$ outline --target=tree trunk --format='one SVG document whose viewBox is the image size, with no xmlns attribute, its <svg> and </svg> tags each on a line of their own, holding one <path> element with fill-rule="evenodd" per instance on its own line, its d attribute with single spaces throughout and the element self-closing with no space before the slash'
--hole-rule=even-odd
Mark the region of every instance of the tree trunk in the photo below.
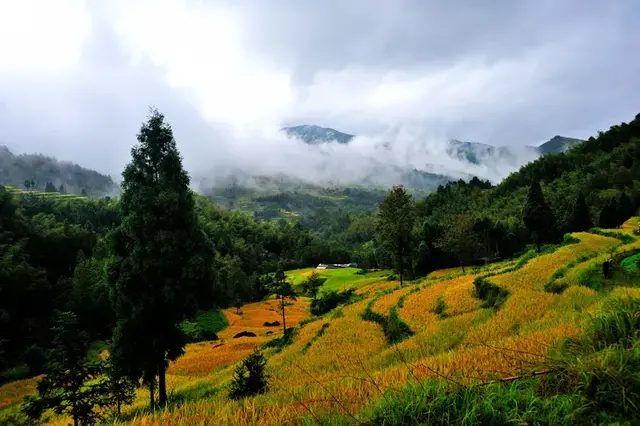
<svg viewBox="0 0 640 426">
<path fill-rule="evenodd" d="M 150 399 L 150 405 L 151 409 L 154 409 L 155 407 L 154 388 L 154 382 L 153 380 L 149 383 Z"/>
<path fill-rule="evenodd" d="M 281 295 L 281 308 L 283 323 L 283 337 L 286 338 L 286 325 L 285 306 L 285 299 L 283 295 Z"/>
<path fill-rule="evenodd" d="M 78 419 L 74 416 L 73 418 L 74 426 L 78 426 L 79 422 L 78 424 Z"/>
<path fill-rule="evenodd" d="M 166 384 L 166 365 L 164 360 L 161 360 L 159 367 L 159 392 L 158 403 L 160 407 L 164 407 L 167 403 Z"/>
<path fill-rule="evenodd" d="M 465 271 L 464 262 L 463 263 L 462 257 L 459 258 L 461 269 L 462 267 L 462 272 L 464 275 Z"/>
<path fill-rule="evenodd" d="M 118 396 L 116 403 L 117 407 L 117 415 L 120 416 L 121 414 L 121 402 Z"/>
<path fill-rule="evenodd" d="M 400 284 L 401 289 L 403 286 L 403 280 L 404 270 L 403 259 L 402 257 L 400 259 L 399 266 Z"/>
</svg>

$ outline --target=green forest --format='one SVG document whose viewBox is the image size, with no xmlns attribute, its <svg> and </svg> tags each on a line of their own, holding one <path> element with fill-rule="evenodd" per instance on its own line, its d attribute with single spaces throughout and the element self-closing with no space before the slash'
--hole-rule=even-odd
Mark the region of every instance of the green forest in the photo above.
<svg viewBox="0 0 640 426">
<path fill-rule="evenodd" d="M 118 374 L 148 383 L 160 382 L 158 401 L 164 404 L 162 377 L 168 362 L 180 355 L 187 338 L 179 324 L 193 319 L 201 312 L 261 300 L 270 293 L 282 294 L 283 271 L 322 264 L 355 262 L 363 269 L 395 269 L 401 283 L 447 267 L 481 265 L 500 259 L 511 258 L 548 243 L 562 243 L 565 234 L 597 227 L 616 228 L 637 212 L 640 202 L 640 113 L 631 122 L 618 124 L 563 153 L 546 155 L 514 172 L 496 186 L 477 178 L 449 183 L 419 200 L 403 187 L 394 187 L 385 194 L 364 190 L 344 190 L 340 196 L 353 201 L 354 209 L 305 204 L 306 214 L 273 220 L 220 207 L 210 198 L 192 192 L 170 126 L 156 110 L 142 127 L 129 164 L 124 171 L 120 197 L 53 199 L 28 191 L 19 193 L 0 186 L 0 383 L 40 373 L 55 355 L 55 328 L 73 322 L 62 313 L 72 313 L 87 341 L 110 341 Z M 163 321 L 149 323 L 161 311 Z"/>
</svg>

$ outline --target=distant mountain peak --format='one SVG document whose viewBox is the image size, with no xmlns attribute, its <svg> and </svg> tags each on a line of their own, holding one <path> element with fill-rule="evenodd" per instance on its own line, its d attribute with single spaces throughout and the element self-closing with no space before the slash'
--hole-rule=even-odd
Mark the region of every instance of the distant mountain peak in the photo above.
<svg viewBox="0 0 640 426">
<path fill-rule="evenodd" d="M 580 139 L 572 138 L 556 135 L 546 142 L 537 147 L 539 151 L 542 155 L 550 153 L 562 153 L 566 152 L 575 146 L 585 141 Z"/>
<path fill-rule="evenodd" d="M 331 128 L 327 128 L 314 125 L 303 124 L 297 126 L 285 127 L 280 130 L 284 131 L 288 136 L 300 139 L 309 144 L 317 144 L 333 142 L 344 144 L 349 143 L 355 136 L 350 134 L 344 133 Z"/>
</svg>

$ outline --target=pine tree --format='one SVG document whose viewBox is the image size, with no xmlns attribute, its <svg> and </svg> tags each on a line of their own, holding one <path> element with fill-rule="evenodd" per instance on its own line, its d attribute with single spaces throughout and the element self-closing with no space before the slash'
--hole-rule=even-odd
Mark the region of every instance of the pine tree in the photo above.
<svg viewBox="0 0 640 426">
<path fill-rule="evenodd" d="M 412 254 L 412 233 L 416 217 L 414 204 L 411 195 L 401 186 L 394 186 L 387 194 L 384 200 L 378 207 L 376 225 L 376 229 L 379 239 L 384 247 L 393 254 L 394 265 L 400 276 L 400 287 L 403 285 L 406 258 Z"/>
<path fill-rule="evenodd" d="M 86 197 L 88 196 L 87 193 L 86 189 L 83 188 L 81 191 L 81 195 L 82 197 Z"/>
<path fill-rule="evenodd" d="M 49 193 L 54 192 L 56 192 L 56 189 L 52 182 L 48 181 L 45 186 L 45 192 Z"/>
<path fill-rule="evenodd" d="M 631 217 L 633 216 L 635 212 L 632 200 L 629 198 L 625 192 L 622 192 L 618 201 L 617 222 L 617 226 L 621 225 Z"/>
<path fill-rule="evenodd" d="M 591 221 L 589 208 L 587 204 L 583 193 L 579 192 L 571 208 L 571 210 L 567 219 L 566 228 L 566 232 L 576 232 L 588 230 L 593 227 L 593 222 Z"/>
<path fill-rule="evenodd" d="M 532 234 L 539 253 L 541 249 L 541 243 L 551 237 L 552 231 L 555 225 L 556 221 L 553 213 L 545 201 L 543 193 L 538 180 L 534 180 L 529 189 L 523 209 L 523 220 L 526 226 Z"/>
<path fill-rule="evenodd" d="M 253 353 L 248 356 L 236 369 L 231 383 L 231 387 L 229 397 L 232 399 L 240 399 L 246 397 L 265 393 L 268 389 L 268 382 L 269 376 L 265 373 L 266 361 L 263 354 L 256 348 Z"/>
<path fill-rule="evenodd" d="M 177 324 L 195 314 L 200 297 L 208 291 L 212 282 L 213 250 L 198 222 L 193 194 L 189 188 L 189 178 L 182 165 L 171 128 L 157 110 L 152 110 L 147 122 L 143 124 L 138 137 L 138 143 L 132 150 L 132 160 L 124 170 L 120 205 L 122 224 L 110 234 L 112 255 L 108 268 L 108 276 L 117 321 L 113 337 L 113 362 L 121 373 L 133 380 L 141 379 L 150 388 L 150 404 L 155 406 L 154 387 L 158 384 L 158 404 L 166 405 L 166 370 L 169 362 L 183 354 L 186 338 Z"/>
<path fill-rule="evenodd" d="M 615 228 L 619 225 L 619 209 L 617 200 L 614 198 L 609 198 L 605 203 L 602 208 L 600 212 L 599 219 L 599 227 L 604 228 L 610 229 Z"/>
<path fill-rule="evenodd" d="M 24 411 L 30 417 L 38 420 L 47 409 L 53 409 L 56 413 L 69 415 L 73 418 L 74 426 L 93 424 L 99 417 L 96 408 L 103 407 L 109 404 L 109 394 L 103 377 L 104 367 L 102 363 L 87 361 L 86 356 L 89 345 L 87 334 L 79 329 L 77 320 L 74 314 L 70 312 L 63 312 L 59 316 L 53 329 L 54 336 L 52 348 L 49 355 L 49 360 L 45 366 L 44 377 L 37 383 L 38 397 L 27 397 Z"/>
<path fill-rule="evenodd" d="M 285 299 L 289 299 L 296 300 L 296 295 L 291 284 L 287 281 L 286 276 L 281 267 L 276 273 L 271 287 L 271 291 L 277 296 L 280 301 L 280 309 L 283 321 L 283 339 L 286 339 L 287 335 L 286 319 L 285 308 Z"/>
<path fill-rule="evenodd" d="M 59 187 L 58 192 L 62 194 L 66 194 L 66 190 L 64 186 L 64 185 L 61 184 Z"/>
</svg>

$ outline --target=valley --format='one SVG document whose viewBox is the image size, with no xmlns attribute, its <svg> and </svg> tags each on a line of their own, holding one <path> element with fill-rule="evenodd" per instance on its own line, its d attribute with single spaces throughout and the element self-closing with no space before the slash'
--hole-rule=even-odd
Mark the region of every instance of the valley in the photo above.
<svg viewBox="0 0 640 426">
<path fill-rule="evenodd" d="M 227 400 L 224 389 L 231 376 L 234 364 L 271 339 L 280 337 L 283 333 L 276 327 L 264 327 L 262 323 L 278 320 L 277 305 L 270 299 L 264 301 L 224 310 L 229 326 L 219 333 L 220 340 L 187 345 L 185 355 L 170 365 L 167 378 L 173 402 L 169 409 L 153 413 L 146 408 L 147 395 L 142 391 L 116 424 L 192 424 L 204 420 L 218 424 L 299 424 L 321 418 L 334 424 L 387 420 L 396 422 L 401 409 L 405 416 L 425 416 L 419 405 L 408 409 L 398 406 L 413 394 L 427 391 L 415 386 L 418 379 L 424 385 L 453 383 L 480 388 L 484 382 L 554 367 L 550 349 L 568 338 L 581 334 L 592 317 L 605 313 L 609 302 L 617 299 L 640 298 L 637 276 L 616 269 L 616 285 L 598 288 L 596 281 L 603 281 L 597 276 L 587 285 L 581 277 L 592 267 L 598 268 L 611 251 L 616 255 L 640 250 L 640 242 L 633 234 L 639 223 L 635 217 L 617 232 L 633 237 L 633 242 L 624 243 L 615 238 L 587 233 L 574 234 L 577 242 L 522 262 L 516 259 L 473 270 L 438 273 L 400 288 L 398 282 L 379 277 L 365 283 L 345 278 L 342 286 L 326 282 L 327 288 L 341 290 L 351 286 L 358 288 L 356 300 L 318 317 L 309 317 L 307 298 L 301 298 L 286 307 L 287 319 L 295 329 L 295 338 L 283 348 L 266 348 L 267 370 L 271 376 L 269 393 L 238 403 Z M 395 310 L 399 319 L 408 325 L 413 335 L 391 345 L 379 325 L 363 320 L 362 315 L 367 308 L 384 316 Z M 474 294 L 474 280 L 484 276 L 510 293 L 501 307 L 486 307 Z M 34 391 L 35 378 L 0 387 L 0 398 L 4 403 L 0 416 L 7 416 L 17 408 L 16 401 Z M 545 292 L 544 287 L 557 270 L 583 257 L 590 258 L 569 269 L 565 275 L 568 287 L 560 294 Z M 512 419 L 532 419 L 535 400 L 527 401 L 526 390 L 521 390 L 524 406 L 510 414 Z M 354 276 L 355 269 L 326 271 L 329 276 Z M 239 331 L 252 331 L 257 337 L 232 338 Z M 438 300 L 442 300 L 446 309 L 441 315 L 433 312 Z M 308 269 L 290 272 L 291 279 L 310 273 Z M 68 419 L 53 417 L 50 424 L 67 424 Z"/>
<path fill-rule="evenodd" d="M 61 425 L 69 422 L 123 424 L 382 424 L 583 423 L 636 422 L 637 356 L 640 304 L 640 224 L 638 214 L 640 203 L 640 117 L 613 127 L 563 153 L 543 155 L 495 185 L 478 177 L 444 183 L 428 195 L 398 185 L 384 191 L 313 187 L 313 195 L 257 195 L 255 200 L 272 205 L 283 217 L 258 215 L 248 195 L 236 186 L 228 191 L 239 204 L 221 208 L 219 199 L 192 192 L 164 115 L 154 110 L 140 132 L 147 135 L 134 150 L 119 197 L 96 198 L 37 188 L 0 187 L 0 333 L 0 423 Z M 65 380 L 71 370 L 78 381 Z M 155 132 L 169 136 L 154 140 Z"/>
</svg>

